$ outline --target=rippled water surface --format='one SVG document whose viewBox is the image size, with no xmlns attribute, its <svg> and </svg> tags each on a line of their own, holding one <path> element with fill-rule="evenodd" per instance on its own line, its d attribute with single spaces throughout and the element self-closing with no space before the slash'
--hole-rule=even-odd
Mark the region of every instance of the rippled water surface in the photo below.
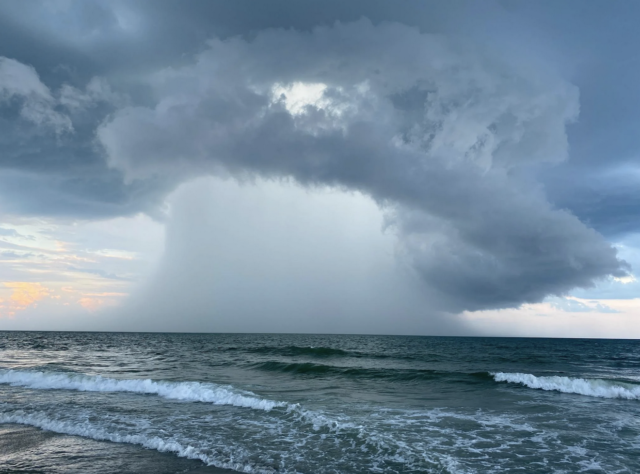
<svg viewBox="0 0 640 474">
<path fill-rule="evenodd" d="M 579 472 L 640 473 L 640 345 L 639 341 L 359 336 L 0 332 L 0 470 L 39 472 L 182 472 L 221 468 L 240 472 L 283 473 L 418 473 L 568 473 Z"/>
</svg>

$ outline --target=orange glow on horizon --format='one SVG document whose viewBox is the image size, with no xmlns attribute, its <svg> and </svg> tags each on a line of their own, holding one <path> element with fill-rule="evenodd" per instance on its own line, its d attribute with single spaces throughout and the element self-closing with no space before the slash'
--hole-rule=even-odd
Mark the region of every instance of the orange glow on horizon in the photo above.
<svg viewBox="0 0 640 474">
<path fill-rule="evenodd" d="M 13 290 L 13 293 L 10 299 L 17 307 L 27 307 L 48 296 L 50 296 L 50 290 L 39 283 L 19 282 L 5 282 L 4 286 Z"/>
<path fill-rule="evenodd" d="M 0 310 L 2 310 L 0 317 L 4 315 L 9 316 L 14 316 L 17 311 L 21 311 L 31 306 L 37 305 L 37 302 L 52 295 L 50 289 L 40 283 L 24 282 L 3 282 L 4 286 L 13 291 L 9 299 L 0 299 Z"/>
</svg>

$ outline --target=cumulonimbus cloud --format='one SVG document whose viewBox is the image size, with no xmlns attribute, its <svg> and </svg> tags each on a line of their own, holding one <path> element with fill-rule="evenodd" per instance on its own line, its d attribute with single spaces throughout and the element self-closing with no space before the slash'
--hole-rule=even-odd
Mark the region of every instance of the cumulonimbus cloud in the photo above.
<svg viewBox="0 0 640 474">
<path fill-rule="evenodd" d="M 331 185 L 370 194 L 387 212 L 399 238 L 400 254 L 412 264 L 438 308 L 451 311 L 512 307 L 591 285 L 599 278 L 624 275 L 626 265 L 617 258 L 614 247 L 568 212 L 552 208 L 540 190 L 518 178 L 520 167 L 565 160 L 568 152 L 565 126 L 579 116 L 578 90 L 560 77 L 492 56 L 470 45 L 398 24 L 375 25 L 365 20 L 302 32 L 291 30 L 265 30 L 251 39 L 212 40 L 192 65 L 159 71 L 150 77 L 156 105 L 122 107 L 98 128 L 98 138 L 105 149 L 110 166 L 122 171 L 130 182 L 172 175 L 177 183 L 201 174 L 224 173 L 236 176 L 290 177 L 305 185 Z"/>
</svg>

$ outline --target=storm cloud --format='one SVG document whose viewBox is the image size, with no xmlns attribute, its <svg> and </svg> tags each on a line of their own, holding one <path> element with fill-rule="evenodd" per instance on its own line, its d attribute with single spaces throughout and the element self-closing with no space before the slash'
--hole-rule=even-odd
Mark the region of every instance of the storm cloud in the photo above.
<svg viewBox="0 0 640 474">
<path fill-rule="evenodd" d="M 157 102 L 153 107 L 130 106 L 119 110 L 97 129 L 111 167 L 120 169 L 129 182 L 168 175 L 180 181 L 207 173 L 228 173 L 241 178 L 253 174 L 275 178 L 290 177 L 307 186 L 328 185 L 365 192 L 390 213 L 390 223 L 397 231 L 404 258 L 409 259 L 442 309 L 457 311 L 516 306 L 591 285 L 596 278 L 624 275 L 624 264 L 617 259 L 615 250 L 599 235 L 566 211 L 554 209 L 534 186 L 518 178 L 518 168 L 544 162 L 558 162 L 567 158 L 568 147 L 565 126 L 578 117 L 579 104 L 577 88 L 556 76 L 506 63 L 470 45 L 399 24 L 374 25 L 368 20 L 317 28 L 310 32 L 271 30 L 258 33 L 254 39 L 211 40 L 192 65 L 158 71 L 150 79 Z"/>
<path fill-rule="evenodd" d="M 633 139 L 616 140 L 615 110 L 599 93 L 616 68 L 585 68 L 602 39 L 596 27 L 607 10 L 605 3 L 591 2 L 578 17 L 572 13 L 583 3 L 466 2 L 322 2 L 323 8 L 312 2 L 176 2 L 150 2 L 89 1 L 55 5 L 46 2 L 10 3 L 0 8 L 0 142 L 0 201 L 7 214 L 91 220 L 143 213 L 166 220 L 166 197 L 186 183 L 207 175 L 247 183 L 295 183 L 310 190 L 330 188 L 369 196 L 384 213 L 386 231 L 396 237 L 396 263 L 410 267 L 423 295 L 413 305 L 429 307 L 425 314 L 517 307 L 627 274 L 630 269 L 608 239 L 637 231 L 633 156 L 640 147 Z M 181 273 L 173 247 L 183 246 L 175 236 L 167 240 L 167 254 L 157 282 Z M 625 63 L 636 77 L 622 33 L 610 55 L 611 64 Z M 184 289 L 207 278 L 185 267 Z M 167 236 L 173 236 L 179 218 L 169 216 Z M 618 15 L 632 17 L 633 4 L 623 4 Z M 626 98 L 621 91 L 610 99 L 620 105 Z M 600 107 L 611 112 L 608 119 L 597 114 Z"/>
</svg>

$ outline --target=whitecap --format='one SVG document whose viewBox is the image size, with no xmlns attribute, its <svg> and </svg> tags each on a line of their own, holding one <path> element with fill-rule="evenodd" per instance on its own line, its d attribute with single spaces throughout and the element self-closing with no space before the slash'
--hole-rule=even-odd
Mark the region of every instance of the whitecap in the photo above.
<svg viewBox="0 0 640 474">
<path fill-rule="evenodd" d="M 164 398 L 176 400 L 211 403 L 217 405 L 228 405 L 269 411 L 276 407 L 285 407 L 286 403 L 264 399 L 251 392 L 237 390 L 232 387 L 208 383 L 188 381 L 182 382 L 160 381 L 148 379 L 118 379 L 80 374 L 66 373 L 48 373 L 36 371 L 8 370 L 0 369 L 0 384 L 7 384 L 35 389 L 59 389 L 92 392 L 124 392 L 157 395 Z"/>
<path fill-rule="evenodd" d="M 520 373 L 507 373 L 499 372 L 491 374 L 497 382 L 503 382 L 518 383 L 530 388 L 589 396 L 603 398 L 613 398 L 635 400 L 640 399 L 640 386 L 611 380 L 601 379 L 595 379 L 575 378 L 560 376 L 542 376 L 538 377 L 532 374 Z"/>
<path fill-rule="evenodd" d="M 14 423 L 33 426 L 41 429 L 58 433 L 79 436 L 100 441 L 109 441 L 119 443 L 125 443 L 138 445 L 161 452 L 173 453 L 178 456 L 201 461 L 208 465 L 250 474 L 272 474 L 274 470 L 256 467 L 246 462 L 219 459 L 215 455 L 206 452 L 198 447 L 171 439 L 163 439 L 162 437 L 149 435 L 143 433 L 135 434 L 118 433 L 90 423 L 86 420 L 82 421 L 76 420 L 60 420 L 52 419 L 42 414 L 28 414 L 21 412 L 10 414 L 0 414 L 0 423 Z"/>
</svg>

